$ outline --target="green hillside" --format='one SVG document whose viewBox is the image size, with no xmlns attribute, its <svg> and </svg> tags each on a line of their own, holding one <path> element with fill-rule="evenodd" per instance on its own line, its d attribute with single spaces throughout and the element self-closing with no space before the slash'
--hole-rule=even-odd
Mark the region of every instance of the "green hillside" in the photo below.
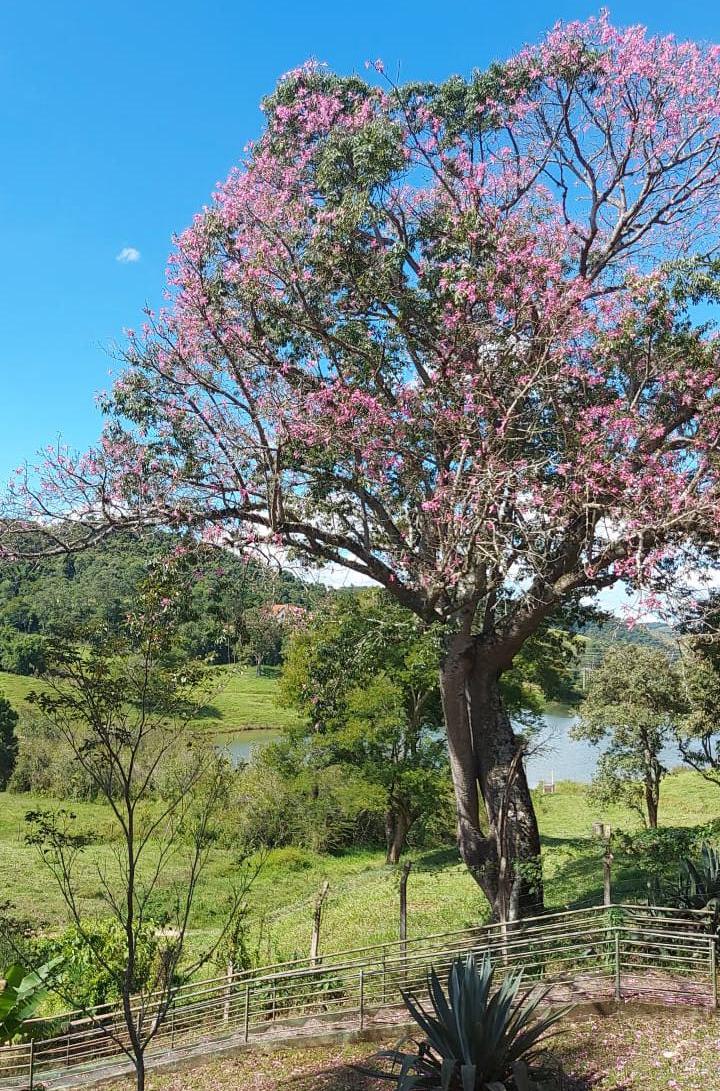
<svg viewBox="0 0 720 1091">
<path fill-rule="evenodd" d="M 241 731 L 254 730 L 281 730 L 297 722 L 299 716 L 292 710 L 280 707 L 276 702 L 279 669 L 270 667 L 263 668 L 262 676 L 258 676 L 254 668 L 217 667 L 212 670 L 212 695 L 198 722 L 207 726 L 213 733 L 227 737 Z"/>
<path fill-rule="evenodd" d="M 0 696 L 6 697 L 20 713 L 28 711 L 30 707 L 26 700 L 28 693 L 33 690 L 37 690 L 39 686 L 37 679 L 30 677 L 0 671 Z"/>
<path fill-rule="evenodd" d="M 215 735 L 227 738 L 237 733 L 250 730 L 280 730 L 297 722 L 297 715 L 291 710 L 279 707 L 275 700 L 277 689 L 277 668 L 264 668 L 260 677 L 253 668 L 216 667 L 211 669 L 210 699 L 197 722 Z M 38 679 L 0 671 L 0 692 L 22 713 L 30 710 L 26 699 L 29 692 L 39 688 Z"/>
</svg>

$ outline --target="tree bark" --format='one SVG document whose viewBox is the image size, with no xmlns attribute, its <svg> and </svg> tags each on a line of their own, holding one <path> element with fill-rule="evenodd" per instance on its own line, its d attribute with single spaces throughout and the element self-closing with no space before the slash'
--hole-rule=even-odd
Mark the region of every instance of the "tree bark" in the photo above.
<svg viewBox="0 0 720 1091">
<path fill-rule="evenodd" d="M 402 810 L 390 807 L 387 812 L 385 825 L 386 837 L 386 864 L 397 864 L 405 847 L 410 826 L 409 820 Z"/>
<path fill-rule="evenodd" d="M 464 862 L 488 899 L 494 920 L 508 922 L 543 910 L 543 894 L 539 871 L 540 849 L 539 831 L 523 765 L 521 746 L 503 706 L 499 688 L 500 671 L 477 638 L 459 636 L 447 650 L 441 670 L 441 687 L 452 777 L 455 790 L 459 848 Z M 487 822 L 481 822 L 481 804 L 485 812 Z"/>
<path fill-rule="evenodd" d="M 135 1057 L 136 1083 L 136 1091 L 145 1091 L 146 1078 L 145 1067 L 144 1053 L 137 1053 Z"/>
<path fill-rule="evenodd" d="M 653 783 L 646 783 L 645 790 L 646 806 L 648 818 L 648 827 L 653 830 L 658 828 L 659 793 Z"/>
</svg>

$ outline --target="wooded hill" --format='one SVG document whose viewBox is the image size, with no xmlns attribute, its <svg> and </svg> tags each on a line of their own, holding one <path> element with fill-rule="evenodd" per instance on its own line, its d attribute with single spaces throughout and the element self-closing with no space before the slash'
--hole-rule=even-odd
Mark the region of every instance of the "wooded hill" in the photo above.
<svg viewBox="0 0 720 1091">
<path fill-rule="evenodd" d="M 179 545 L 174 535 L 155 533 L 140 537 L 119 533 L 83 552 L 33 563 L 0 564 L 0 670 L 29 675 L 42 670 L 44 641 L 48 636 L 81 633 L 84 629 L 102 627 L 112 633 L 121 630 L 139 586 L 150 566 Z M 328 593 L 322 585 L 303 582 L 290 573 L 243 559 L 232 553 L 206 547 L 193 554 L 192 587 L 187 617 L 179 632 L 183 652 L 192 658 L 208 658 L 217 663 L 235 662 L 243 635 L 243 620 L 249 612 L 270 604 L 293 604 L 311 608 Z"/>
</svg>

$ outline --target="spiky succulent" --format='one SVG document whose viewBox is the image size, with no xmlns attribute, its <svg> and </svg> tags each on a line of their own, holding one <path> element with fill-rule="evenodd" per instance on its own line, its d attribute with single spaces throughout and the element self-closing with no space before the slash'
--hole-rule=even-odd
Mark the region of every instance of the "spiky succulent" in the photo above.
<svg viewBox="0 0 720 1091">
<path fill-rule="evenodd" d="M 541 1039 L 568 1009 L 539 1012 L 540 1006 L 547 995 L 547 989 L 521 990 L 522 972 L 511 972 L 494 988 L 495 969 L 486 954 L 478 964 L 472 954 L 454 960 L 450 967 L 445 991 L 435 970 L 431 969 L 427 979 L 429 1007 L 411 993 L 403 994 L 406 1007 L 425 1036 L 413 1054 L 397 1049 L 385 1052 L 383 1057 L 392 1061 L 394 1071 L 386 1076 L 396 1081 L 398 1091 L 533 1091 L 537 1086 L 532 1077 L 532 1065 Z"/>
</svg>

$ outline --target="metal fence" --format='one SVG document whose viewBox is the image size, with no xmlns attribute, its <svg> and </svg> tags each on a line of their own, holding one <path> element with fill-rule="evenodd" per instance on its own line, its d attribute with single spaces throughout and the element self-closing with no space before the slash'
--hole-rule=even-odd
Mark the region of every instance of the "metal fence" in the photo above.
<svg viewBox="0 0 720 1091">
<path fill-rule="evenodd" d="M 631 999 L 717 1006 L 716 940 L 710 915 L 641 906 L 621 905 L 550 914 L 509 926 L 491 925 L 326 955 L 314 964 L 304 959 L 180 986 L 147 1052 L 148 1065 L 203 1049 L 208 1053 L 228 1045 L 284 1039 L 331 1030 L 390 1025 L 402 1020 L 402 990 L 424 991 L 430 965 L 442 974 L 457 955 L 489 953 L 499 976 L 521 966 L 526 983 L 541 982 L 550 988 L 548 1001 L 557 1003 Z M 27 1024 L 29 1042 L 0 1047 L 0 1089 L 68 1086 L 94 1073 L 107 1075 L 127 1064 L 125 1023 L 120 1009 L 108 1007 L 90 1013 L 77 1011 Z M 147 1029 L 157 1017 L 157 1005 L 152 999 L 135 1012 Z"/>
</svg>

